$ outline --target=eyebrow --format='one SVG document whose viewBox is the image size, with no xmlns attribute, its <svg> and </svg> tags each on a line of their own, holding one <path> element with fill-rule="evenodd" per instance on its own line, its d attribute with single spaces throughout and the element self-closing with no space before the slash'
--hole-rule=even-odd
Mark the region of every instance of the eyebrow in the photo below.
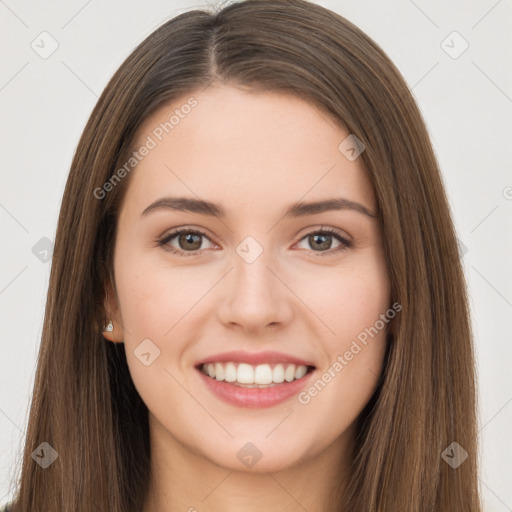
<svg viewBox="0 0 512 512">
<path fill-rule="evenodd" d="M 334 210 L 352 210 L 362 214 L 371 218 L 378 218 L 378 215 L 359 203 L 343 198 L 333 198 L 314 202 L 298 202 L 291 205 L 285 210 L 283 217 L 294 218 L 321 213 Z M 141 216 L 146 216 L 155 211 L 165 209 L 169 209 L 177 211 L 196 213 L 216 217 L 221 219 L 226 217 L 226 211 L 222 206 L 205 200 L 183 197 L 165 197 L 155 201 L 151 204 L 143 211 Z"/>
</svg>

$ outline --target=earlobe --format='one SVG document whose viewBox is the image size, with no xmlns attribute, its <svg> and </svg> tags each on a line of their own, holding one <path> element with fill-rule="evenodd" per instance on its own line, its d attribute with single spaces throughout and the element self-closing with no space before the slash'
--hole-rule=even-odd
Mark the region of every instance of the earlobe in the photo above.
<svg viewBox="0 0 512 512">
<path fill-rule="evenodd" d="M 120 339 L 116 339 L 114 332 L 115 330 L 114 324 L 112 320 L 109 320 L 108 324 L 103 328 L 103 337 L 108 340 L 115 343 L 121 343 L 125 340 Z"/>
<path fill-rule="evenodd" d="M 108 324 L 104 327 L 102 333 L 104 338 L 110 341 L 115 341 L 113 335 L 113 324 L 111 320 L 110 320 Z"/>
<path fill-rule="evenodd" d="M 109 318 L 108 322 L 103 328 L 102 333 L 104 338 L 110 341 L 115 343 L 119 343 L 125 341 L 122 339 L 117 339 L 116 335 L 116 331 L 119 331 L 119 325 L 116 330 L 116 328 L 113 320 Z M 116 305 L 111 303 L 109 299 L 109 293 L 110 287 L 108 284 L 104 286 L 105 292 L 105 299 L 104 306 L 106 311 L 112 311 L 114 308 L 117 312 Z"/>
<path fill-rule="evenodd" d="M 108 324 L 105 328 L 104 331 L 108 332 L 112 332 L 113 330 L 113 324 L 111 319 Z"/>
</svg>

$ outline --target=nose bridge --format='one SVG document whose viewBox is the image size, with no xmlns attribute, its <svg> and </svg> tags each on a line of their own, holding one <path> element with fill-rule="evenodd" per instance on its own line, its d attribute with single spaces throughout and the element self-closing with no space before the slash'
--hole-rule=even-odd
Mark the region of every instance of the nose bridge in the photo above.
<svg viewBox="0 0 512 512">
<path fill-rule="evenodd" d="M 287 302 L 287 289 L 276 275 L 276 258 L 272 256 L 272 251 L 258 242 L 252 237 L 247 237 L 237 247 L 233 262 L 234 267 L 230 274 L 231 285 L 227 299 L 223 307 L 221 307 L 223 321 L 229 323 L 235 323 L 252 328 L 263 327 L 269 324 L 280 323 L 286 321 L 290 313 L 290 306 Z M 268 241 L 269 237 L 264 240 Z"/>
<path fill-rule="evenodd" d="M 274 259 L 269 248 L 264 248 L 252 238 L 241 243 L 236 249 L 237 255 L 234 262 L 233 278 L 236 282 L 233 292 L 239 298 L 251 302 L 255 301 L 256 303 L 263 302 L 270 305 L 273 300 L 280 292 L 276 289 L 280 283 L 270 269 L 275 265 L 272 263 Z"/>
</svg>

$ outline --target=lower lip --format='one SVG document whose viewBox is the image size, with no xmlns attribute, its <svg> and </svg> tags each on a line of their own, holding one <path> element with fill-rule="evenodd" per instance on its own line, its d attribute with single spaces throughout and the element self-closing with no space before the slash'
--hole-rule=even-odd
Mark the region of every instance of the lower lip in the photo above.
<svg viewBox="0 0 512 512">
<path fill-rule="evenodd" d="M 218 381 L 206 375 L 200 370 L 196 369 L 205 383 L 209 390 L 221 400 L 227 403 L 238 407 L 255 408 L 264 408 L 274 406 L 282 402 L 299 393 L 310 380 L 315 371 L 312 371 L 300 379 L 289 382 L 285 382 L 271 387 L 263 388 L 252 388 L 242 387 L 222 381 Z"/>
</svg>

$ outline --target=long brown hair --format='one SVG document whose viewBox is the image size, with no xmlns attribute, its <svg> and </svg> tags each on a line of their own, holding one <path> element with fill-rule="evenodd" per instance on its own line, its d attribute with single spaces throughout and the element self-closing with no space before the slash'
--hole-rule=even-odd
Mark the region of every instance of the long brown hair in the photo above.
<svg viewBox="0 0 512 512">
<path fill-rule="evenodd" d="M 247 0 L 229 5 L 217 13 L 195 10 L 181 14 L 158 28 L 132 52 L 107 85 L 92 113 L 74 155 L 60 210 L 43 328 L 25 446 L 14 511 L 140 512 L 147 496 L 150 467 L 148 412 L 132 382 L 122 344 L 107 343 L 101 333 L 105 322 L 104 299 L 107 282 L 115 286 L 112 257 L 119 209 L 131 176 L 123 179 L 99 200 L 97 193 L 127 159 L 140 124 L 160 106 L 216 83 L 231 83 L 256 91 L 275 91 L 300 96 L 367 146 L 361 156 L 374 187 L 380 213 L 392 298 L 403 307 L 394 320 L 385 363 L 376 392 L 360 416 L 352 470 L 343 500 L 345 511 L 386 512 L 481 511 L 477 483 L 477 449 L 475 375 L 467 293 L 454 228 L 440 173 L 423 120 L 403 77 L 378 45 L 354 25 L 336 13 L 304 0 Z M 45 441 L 59 454 L 54 463 L 44 470 L 31 455 Z M 441 454 L 455 441 L 468 456 L 456 469 Z"/>
</svg>

